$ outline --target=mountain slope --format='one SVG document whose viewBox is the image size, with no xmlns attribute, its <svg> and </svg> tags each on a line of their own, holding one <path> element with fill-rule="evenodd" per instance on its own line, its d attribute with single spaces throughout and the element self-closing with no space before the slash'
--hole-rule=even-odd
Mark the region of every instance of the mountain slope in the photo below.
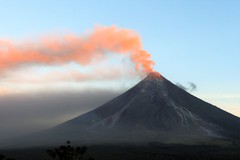
<svg viewBox="0 0 240 160">
<path fill-rule="evenodd" d="M 240 128 L 240 120 L 239 118 L 224 111 L 191 95 L 173 84 L 158 73 L 155 72 L 150 74 L 142 81 L 128 91 L 107 103 L 87 113 L 66 122 L 50 130 L 46 131 L 46 135 L 52 135 L 52 138 L 58 140 L 68 137 L 72 139 L 83 141 L 83 140 L 95 142 L 146 142 L 153 141 L 166 142 L 175 140 L 182 143 L 189 140 L 210 139 L 234 139 L 239 138 Z"/>
<path fill-rule="evenodd" d="M 75 141 L 79 141 L 83 143 L 141 143 L 155 142 L 168 143 L 177 143 L 192 144 L 206 142 L 216 139 L 221 140 L 229 139 L 230 140 L 240 139 L 240 118 L 237 117 L 218 108 L 195 97 L 176 86 L 158 73 L 157 72 L 153 72 L 135 86 L 126 92 L 103 105 L 91 111 L 66 122 L 51 129 L 27 137 L 32 143 L 45 144 L 49 143 L 53 144 L 68 139 Z"/>
</svg>

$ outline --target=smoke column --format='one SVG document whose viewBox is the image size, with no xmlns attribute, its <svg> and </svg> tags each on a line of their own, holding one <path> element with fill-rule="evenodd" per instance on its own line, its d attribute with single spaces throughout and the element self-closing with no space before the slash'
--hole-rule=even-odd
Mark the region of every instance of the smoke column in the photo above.
<svg viewBox="0 0 240 160">
<path fill-rule="evenodd" d="M 62 65 L 71 62 L 77 63 L 82 66 L 90 65 L 95 61 L 100 61 L 106 58 L 111 54 L 124 54 L 128 56 L 131 61 L 134 65 L 136 70 L 141 73 L 145 74 L 153 71 L 153 67 L 154 63 L 151 59 L 151 55 L 147 51 L 143 50 L 140 38 L 138 34 L 133 31 L 126 29 L 122 29 L 115 26 L 111 26 L 109 27 L 96 27 L 93 31 L 88 33 L 83 36 L 71 35 L 67 35 L 60 37 L 50 37 L 35 41 L 20 43 L 15 43 L 11 41 L 7 40 L 0 40 L 0 72 L 9 70 L 15 67 L 22 67 L 30 65 Z"/>
</svg>

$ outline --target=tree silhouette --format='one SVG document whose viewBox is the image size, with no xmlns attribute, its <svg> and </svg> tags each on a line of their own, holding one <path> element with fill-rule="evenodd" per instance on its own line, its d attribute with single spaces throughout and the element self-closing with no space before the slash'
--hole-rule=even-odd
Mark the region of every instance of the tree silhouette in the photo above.
<svg viewBox="0 0 240 160">
<path fill-rule="evenodd" d="M 92 158 L 87 156 L 86 151 L 87 153 L 88 148 L 85 146 L 80 146 L 74 147 L 70 145 L 72 143 L 69 141 L 68 140 L 66 145 L 63 145 L 58 148 L 56 148 L 52 150 L 47 150 L 47 154 L 53 159 L 60 160 L 95 160 Z"/>
<path fill-rule="evenodd" d="M 13 158 L 9 158 L 4 155 L 0 154 L 0 160 L 16 160 Z"/>
</svg>

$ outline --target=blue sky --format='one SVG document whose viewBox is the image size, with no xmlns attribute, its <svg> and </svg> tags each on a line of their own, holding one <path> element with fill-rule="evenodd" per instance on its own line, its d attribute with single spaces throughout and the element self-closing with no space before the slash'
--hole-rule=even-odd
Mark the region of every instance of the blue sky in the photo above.
<svg viewBox="0 0 240 160">
<path fill-rule="evenodd" d="M 155 70 L 159 72 L 174 83 L 178 82 L 186 86 L 188 82 L 193 82 L 198 86 L 196 91 L 191 94 L 193 94 L 240 116 L 240 76 L 239 71 L 240 65 L 239 61 L 240 57 L 240 23 L 239 19 L 240 15 L 240 1 L 236 0 L 184 0 L 180 1 L 176 0 L 151 0 L 147 1 L 133 0 L 123 0 L 119 1 L 103 0 L 99 1 L 87 0 L 89 1 L 71 0 L 67 1 L 61 0 L 20 0 L 0 0 L 0 39 L 8 38 L 9 39 L 21 40 L 30 37 L 37 37 L 45 34 L 70 32 L 80 34 L 92 28 L 96 25 L 102 25 L 106 26 L 113 25 L 134 30 L 141 35 L 142 41 L 145 49 L 152 54 L 152 58 L 156 63 Z"/>
</svg>

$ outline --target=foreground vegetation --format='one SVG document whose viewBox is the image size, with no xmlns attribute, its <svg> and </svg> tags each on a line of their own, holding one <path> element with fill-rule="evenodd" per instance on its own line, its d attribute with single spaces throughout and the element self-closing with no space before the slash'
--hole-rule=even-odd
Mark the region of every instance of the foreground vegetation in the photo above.
<svg viewBox="0 0 240 160">
<path fill-rule="evenodd" d="M 87 156 L 86 153 L 88 148 L 85 146 L 80 146 L 74 147 L 69 144 L 72 142 L 68 141 L 67 140 L 67 145 L 63 145 L 57 148 L 51 150 L 47 150 L 47 154 L 53 159 L 60 160 L 95 160 L 92 158 Z"/>
<path fill-rule="evenodd" d="M 85 146 L 75 146 L 77 147 L 71 146 L 71 141 L 67 141 L 67 143 L 66 145 L 62 145 L 57 148 L 47 150 L 46 152 L 48 156 L 52 159 L 57 160 L 94 160 L 94 159 L 88 156 L 87 153 L 88 148 Z M 9 158 L 4 155 L 0 154 L 0 160 L 16 160 L 13 158 Z M 35 159 L 38 157 L 33 157 L 31 158 Z M 32 152 L 31 150 L 28 151 Z M 38 158 L 40 158 L 39 156 Z"/>
<path fill-rule="evenodd" d="M 0 154 L 0 160 L 16 160 L 13 158 L 9 158 L 4 155 Z"/>
<path fill-rule="evenodd" d="M 127 145 L 106 145 L 90 146 L 88 151 L 86 154 L 84 147 L 86 146 L 80 146 L 84 148 L 81 148 L 73 147 L 75 151 L 77 150 L 83 153 L 85 160 L 91 158 L 87 155 L 89 154 L 97 160 L 227 160 L 239 160 L 240 154 L 240 146 L 230 146 L 226 147 L 218 146 L 195 146 L 173 145 L 150 144 L 145 146 Z M 24 149 L 6 150 L 2 150 L 0 153 L 13 157 L 17 160 L 51 160 L 55 157 L 56 160 L 60 159 L 60 157 L 51 155 L 52 153 L 56 153 L 60 150 L 55 150 L 60 148 L 65 149 L 60 146 L 60 147 L 54 149 L 44 148 L 32 148 Z M 74 152 L 70 152 L 76 154 L 72 149 L 68 149 Z M 66 144 L 65 147 L 66 147 L 70 144 Z M 65 158 L 60 160 L 66 160 Z"/>
</svg>

